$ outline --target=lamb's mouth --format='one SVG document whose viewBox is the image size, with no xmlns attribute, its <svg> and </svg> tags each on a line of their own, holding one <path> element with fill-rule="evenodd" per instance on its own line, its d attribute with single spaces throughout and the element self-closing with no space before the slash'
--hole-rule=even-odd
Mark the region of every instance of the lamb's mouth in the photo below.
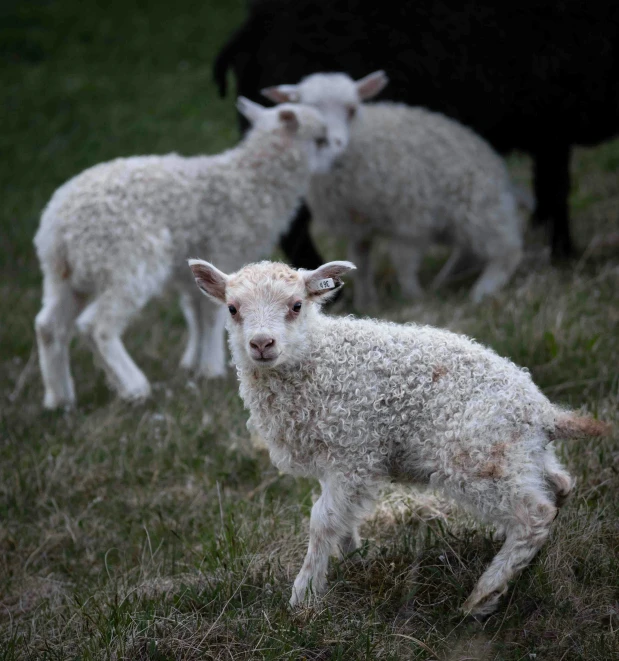
<svg viewBox="0 0 619 661">
<path fill-rule="evenodd" d="M 257 364 L 265 366 L 274 365 L 277 360 L 281 354 L 281 352 L 274 355 L 270 355 L 258 357 L 251 357 L 253 361 Z"/>
</svg>

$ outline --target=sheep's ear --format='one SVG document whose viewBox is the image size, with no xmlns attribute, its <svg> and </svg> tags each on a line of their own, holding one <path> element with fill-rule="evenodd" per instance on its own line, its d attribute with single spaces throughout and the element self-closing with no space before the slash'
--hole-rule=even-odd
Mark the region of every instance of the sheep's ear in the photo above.
<svg viewBox="0 0 619 661">
<path fill-rule="evenodd" d="M 300 100 L 300 94 L 297 85 L 279 85 L 276 86 L 265 88 L 261 90 L 261 94 L 275 103 L 298 103 Z"/>
<path fill-rule="evenodd" d="M 225 294 L 227 281 L 229 276 L 220 271 L 210 263 L 199 259 L 189 259 L 188 263 L 193 273 L 198 288 L 207 296 L 217 302 L 222 303 L 226 302 Z"/>
<path fill-rule="evenodd" d="M 256 122 L 266 109 L 261 105 L 250 100 L 243 96 L 239 96 L 236 102 L 236 106 L 238 110 L 253 126 Z"/>
<path fill-rule="evenodd" d="M 279 112 L 278 116 L 280 121 L 284 126 L 286 130 L 290 133 L 296 133 L 299 127 L 299 120 L 297 114 L 294 109 L 290 108 L 282 108 Z"/>
<path fill-rule="evenodd" d="M 353 263 L 346 261 L 334 261 L 325 264 L 313 271 L 307 271 L 303 273 L 308 296 L 321 302 L 325 302 L 343 285 L 342 276 L 349 271 L 357 269 Z"/>
<path fill-rule="evenodd" d="M 374 97 L 382 91 L 389 81 L 389 80 L 384 70 L 378 70 L 355 82 L 360 99 L 364 101 Z"/>
</svg>

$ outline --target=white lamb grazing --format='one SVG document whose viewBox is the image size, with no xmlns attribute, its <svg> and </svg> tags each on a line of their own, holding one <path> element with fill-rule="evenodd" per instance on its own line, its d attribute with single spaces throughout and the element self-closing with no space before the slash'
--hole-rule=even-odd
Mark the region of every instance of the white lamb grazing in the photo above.
<svg viewBox="0 0 619 661">
<path fill-rule="evenodd" d="M 120 337 L 130 321 L 152 297 L 173 286 L 179 293 L 190 336 L 180 365 L 211 378 L 225 373 L 224 312 L 199 295 L 185 267 L 187 257 L 200 251 L 215 256 L 232 270 L 249 261 L 269 256 L 308 188 L 312 171 L 329 166 L 325 121 L 316 109 L 295 104 L 268 109 L 241 97 L 237 106 L 253 124 L 253 129 L 237 147 L 218 155 L 185 158 L 176 154 L 122 158 L 92 167 L 59 187 L 47 205 L 34 241 L 43 273 L 43 305 L 35 324 L 47 409 L 74 404 L 75 396 L 69 363 L 69 344 L 74 325 L 88 340 L 121 398 L 142 399 L 150 393 L 149 381 L 126 352 Z"/>
<path fill-rule="evenodd" d="M 350 258 L 360 265 L 360 277 L 354 290 L 356 308 L 374 307 L 378 302 L 371 262 L 371 247 L 376 237 L 388 239 L 389 251 L 404 294 L 414 298 L 422 294 L 418 273 L 423 256 L 432 243 L 439 240 L 452 244 L 456 248 L 433 284 L 437 287 L 447 276 L 464 253 L 472 254 L 485 264 L 484 270 L 472 289 L 471 297 L 475 301 L 494 293 L 508 281 L 520 262 L 522 249 L 522 225 L 509 176 L 503 161 L 481 137 L 454 120 L 422 108 L 387 102 L 367 104 L 361 102 L 379 93 L 387 83 L 387 76 L 381 70 L 356 82 L 344 74 L 313 74 L 296 85 L 283 85 L 262 90 L 264 95 L 278 102 L 300 102 L 321 109 L 329 125 L 329 140 L 340 155 L 329 175 L 314 177 L 306 199 L 318 226 L 348 240 Z"/>
<path fill-rule="evenodd" d="M 375 501 L 380 483 L 393 480 L 441 489 L 483 522 L 496 525 L 507 534 L 504 545 L 465 602 L 464 610 L 480 615 L 492 611 L 512 578 L 530 561 L 547 538 L 558 508 L 572 490 L 573 480 L 558 461 L 551 441 L 579 434 L 600 435 L 605 429 L 604 424 L 557 408 L 536 388 L 528 372 L 466 337 L 432 327 L 323 316 L 319 307 L 341 284 L 341 276 L 355 266 L 348 262 L 331 262 L 314 271 L 296 271 L 283 264 L 264 262 L 247 266 L 229 276 L 202 260 L 189 260 L 198 287 L 213 300 L 229 307 L 229 340 L 240 383 L 240 393 L 251 415 L 248 425 L 266 441 L 273 463 L 284 472 L 319 479 L 323 493 L 312 508 L 308 554 L 293 587 L 292 606 L 324 590 L 329 554 L 338 547 L 346 554 L 359 545 L 358 526 Z"/>
</svg>

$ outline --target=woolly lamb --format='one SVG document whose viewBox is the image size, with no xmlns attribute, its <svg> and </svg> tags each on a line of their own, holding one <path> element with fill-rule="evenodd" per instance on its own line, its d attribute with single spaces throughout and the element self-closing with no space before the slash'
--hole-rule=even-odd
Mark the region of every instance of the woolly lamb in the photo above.
<svg viewBox="0 0 619 661">
<path fill-rule="evenodd" d="M 180 365 L 211 378 L 225 373 L 224 313 L 198 294 L 184 267 L 187 256 L 200 250 L 215 256 L 231 269 L 237 268 L 249 260 L 268 256 L 295 212 L 309 184 L 311 172 L 329 165 L 325 122 L 316 109 L 295 105 L 268 109 L 240 97 L 238 106 L 255 127 L 237 147 L 218 155 L 185 158 L 175 154 L 122 158 L 89 168 L 59 188 L 46 207 L 34 241 L 43 273 L 43 306 L 35 321 L 41 371 L 45 387 L 44 407 L 52 408 L 74 404 L 75 394 L 69 364 L 69 345 L 74 323 L 100 359 L 113 386 L 124 400 L 142 399 L 150 393 L 149 381 L 127 353 L 120 337 L 130 321 L 151 298 L 170 286 L 178 290 L 190 337 Z"/>
<path fill-rule="evenodd" d="M 226 71 L 233 70 L 237 93 L 258 100 L 261 88 L 334 68 L 356 77 L 374 69 L 386 68 L 392 80 L 384 98 L 441 112 L 470 126 L 501 152 L 518 149 L 529 153 L 533 160 L 537 218 L 549 224 L 553 256 L 564 256 L 573 251 L 569 225 L 570 159 L 572 144 L 593 145 L 619 133 L 619 3 L 602 0 L 591 0 L 585 7 L 581 0 L 538 0 L 534 2 L 482 0 L 473 3 L 430 0 L 295 0 L 253 0 L 246 19 L 222 47 L 212 69 L 221 94 L 226 95 Z M 314 252 L 308 242 L 288 244 L 293 263 Z M 306 209 L 294 222 L 295 235 L 304 234 L 309 218 Z"/>
<path fill-rule="evenodd" d="M 378 301 L 371 264 L 371 247 L 376 236 L 389 238 L 390 253 L 404 294 L 414 298 L 421 294 L 418 272 L 424 253 L 434 240 L 441 238 L 454 244 L 456 249 L 435 283 L 443 281 L 462 253 L 473 253 L 486 267 L 471 291 L 474 302 L 495 292 L 508 281 L 520 262 L 522 249 L 522 224 L 512 192 L 512 185 L 503 160 L 479 136 L 455 121 L 424 109 L 386 102 L 362 105 L 361 101 L 379 93 L 387 83 L 386 75 L 380 71 L 355 82 L 346 74 L 313 74 L 296 85 L 283 85 L 263 90 L 264 95 L 277 102 L 300 102 L 321 109 L 329 125 L 329 140 L 340 155 L 329 175 L 315 175 L 305 200 L 318 224 L 332 233 L 349 239 L 349 258 L 359 264 L 361 277 L 355 288 L 355 303 L 358 310 L 364 305 L 375 306 Z"/>
<path fill-rule="evenodd" d="M 358 526 L 375 501 L 379 484 L 392 480 L 440 488 L 482 521 L 502 528 L 506 536 L 504 545 L 463 605 L 465 610 L 481 616 L 492 611 L 512 578 L 528 564 L 546 540 L 557 510 L 571 491 L 574 481 L 557 460 L 551 441 L 579 434 L 600 435 L 605 429 L 602 423 L 558 409 L 536 388 L 527 372 L 466 337 L 432 327 L 323 316 L 319 307 L 341 284 L 342 275 L 355 266 L 348 262 L 331 262 L 313 271 L 296 271 L 282 264 L 264 262 L 247 266 L 228 276 L 206 261 L 189 260 L 198 287 L 213 300 L 228 307 L 229 340 L 240 383 L 240 393 L 251 415 L 248 425 L 266 441 L 273 463 L 284 472 L 320 479 L 322 494 L 311 510 L 309 551 L 296 579 L 290 604 L 294 605 L 324 590 L 329 554 L 339 546 L 345 554 L 359 545 Z"/>
</svg>

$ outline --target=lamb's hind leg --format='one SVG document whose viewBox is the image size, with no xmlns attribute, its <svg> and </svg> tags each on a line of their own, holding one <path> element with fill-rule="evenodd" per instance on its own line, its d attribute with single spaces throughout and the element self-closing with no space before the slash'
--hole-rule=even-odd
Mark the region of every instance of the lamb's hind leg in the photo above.
<svg viewBox="0 0 619 661">
<path fill-rule="evenodd" d="M 494 611 L 500 598 L 507 590 L 509 581 L 521 572 L 529 563 L 548 538 L 551 525 L 557 513 L 557 509 L 541 489 L 519 496 L 510 515 L 506 518 L 502 517 L 505 522 L 506 538 L 502 548 L 482 575 L 471 594 L 463 605 L 463 610 L 476 616 L 486 616 Z"/>
<path fill-rule="evenodd" d="M 145 399 L 150 393 L 150 385 L 144 374 L 137 366 L 124 347 L 121 337 L 130 319 L 141 308 L 131 296 L 125 296 L 114 290 L 108 290 L 102 294 L 89 304 L 77 320 L 78 329 L 89 342 L 100 361 L 112 386 L 118 393 L 121 398 L 132 401 Z"/>
<path fill-rule="evenodd" d="M 377 494 L 370 489 L 364 492 L 356 492 L 349 500 L 350 514 L 348 518 L 349 530 L 344 532 L 339 542 L 339 549 L 342 555 L 350 555 L 360 548 L 361 544 L 361 540 L 359 532 L 359 526 L 366 514 L 372 511 Z"/>
<path fill-rule="evenodd" d="M 500 257 L 493 257 L 486 265 L 482 273 L 476 282 L 471 292 L 471 298 L 473 302 L 477 303 L 481 301 L 484 297 L 493 295 L 507 283 L 517 268 L 521 260 L 521 250 L 515 250 L 512 254 L 504 255 Z"/>
<path fill-rule="evenodd" d="M 75 320 L 83 306 L 82 299 L 73 292 L 68 282 L 52 282 L 46 274 L 44 282 L 44 304 L 35 321 L 36 334 L 40 366 L 45 389 L 44 404 L 45 408 L 51 409 L 63 406 L 72 406 L 75 401 L 74 385 L 70 370 L 69 347 Z"/>
<path fill-rule="evenodd" d="M 554 449 L 550 445 L 546 450 L 544 457 L 544 476 L 555 495 L 555 503 L 557 507 L 563 506 L 568 498 L 574 486 L 574 481 L 557 459 L 554 453 Z"/>
</svg>

